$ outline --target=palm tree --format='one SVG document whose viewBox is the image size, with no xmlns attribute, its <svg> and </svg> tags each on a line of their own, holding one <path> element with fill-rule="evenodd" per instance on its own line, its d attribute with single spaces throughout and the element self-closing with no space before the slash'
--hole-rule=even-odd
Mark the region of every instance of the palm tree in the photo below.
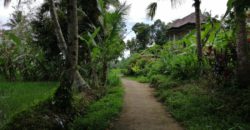
<svg viewBox="0 0 250 130">
<path fill-rule="evenodd" d="M 62 31 L 60 25 L 58 21 L 58 17 L 56 12 L 56 8 L 54 2 L 54 0 L 49 0 L 51 17 L 54 23 L 56 35 L 59 42 L 60 43 L 59 48 L 61 47 L 62 52 L 64 53 L 65 59 L 65 68 L 62 74 L 62 79 L 61 77 L 60 85 L 55 94 L 55 105 L 62 110 L 64 110 L 71 109 L 72 105 L 71 103 L 72 97 L 72 85 L 77 74 L 78 54 L 78 29 L 77 8 L 77 0 L 67 0 L 67 13 L 68 27 L 67 32 L 68 30 L 67 44 L 65 38 L 62 33 Z"/>
<path fill-rule="evenodd" d="M 22 13 L 22 11 L 15 11 L 12 15 L 12 17 L 9 22 L 4 25 L 7 26 L 11 28 L 12 29 L 16 27 L 25 20 L 25 18 Z"/>
<path fill-rule="evenodd" d="M 193 4 L 195 8 L 196 22 L 196 36 L 197 48 L 197 52 L 198 60 L 201 65 L 202 62 L 202 54 L 203 56 L 202 50 L 201 33 L 201 29 L 200 12 L 201 12 L 200 9 L 201 0 L 194 0 L 194 4 Z M 157 6 L 157 2 L 154 2 L 150 4 L 147 8 L 147 16 L 151 18 L 152 20 L 154 17 L 156 12 Z M 181 0 L 171 0 L 171 3 L 172 7 L 178 4 L 180 4 Z"/>
<path fill-rule="evenodd" d="M 236 0 L 228 0 L 228 11 L 234 8 L 235 18 L 236 28 L 235 32 L 236 34 L 236 40 L 237 58 L 238 65 L 237 68 L 237 79 L 239 87 L 243 88 L 248 87 L 250 87 L 249 75 L 250 73 L 250 60 L 249 62 L 250 54 L 250 46 L 247 42 L 247 38 L 246 19 L 246 9 L 248 9 L 250 5 L 250 1 L 248 0 Z"/>
</svg>

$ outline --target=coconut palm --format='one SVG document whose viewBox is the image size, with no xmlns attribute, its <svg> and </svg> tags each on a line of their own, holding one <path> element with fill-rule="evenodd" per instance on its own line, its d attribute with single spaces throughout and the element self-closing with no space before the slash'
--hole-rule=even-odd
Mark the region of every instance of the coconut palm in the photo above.
<svg viewBox="0 0 250 130">
<path fill-rule="evenodd" d="M 16 11 L 12 14 L 12 18 L 9 20 L 9 22 L 4 25 L 7 26 L 11 28 L 12 29 L 16 27 L 20 24 L 24 22 L 25 20 L 25 16 L 23 16 L 22 11 Z"/>
<path fill-rule="evenodd" d="M 196 33 L 197 47 L 197 54 L 199 62 L 200 63 L 202 63 L 202 50 L 201 33 L 201 29 L 200 12 L 200 8 L 201 0 L 194 0 L 194 2 L 193 6 L 195 7 L 196 23 L 196 31 L 197 29 Z M 147 8 L 147 16 L 151 18 L 152 20 L 154 17 L 156 12 L 157 6 L 157 2 L 154 2 L 150 4 Z M 172 7 L 176 6 L 176 5 L 181 3 L 181 0 L 171 0 L 171 3 Z"/>
<path fill-rule="evenodd" d="M 237 77 L 238 85 L 241 87 L 245 87 L 250 86 L 249 76 L 250 70 L 250 60 L 249 62 L 250 54 L 250 47 L 248 43 L 247 42 L 247 38 L 246 19 L 246 8 L 247 10 L 250 6 L 250 1 L 248 0 L 228 0 L 228 7 L 227 12 L 225 16 L 233 9 L 234 9 L 234 13 L 236 26 L 235 34 L 236 36 L 236 40 L 237 58 L 238 65 L 237 68 Z"/>
</svg>

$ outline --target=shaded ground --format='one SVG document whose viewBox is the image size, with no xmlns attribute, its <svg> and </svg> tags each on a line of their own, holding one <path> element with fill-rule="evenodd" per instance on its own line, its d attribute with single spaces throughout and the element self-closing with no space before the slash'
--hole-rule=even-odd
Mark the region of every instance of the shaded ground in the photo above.
<svg viewBox="0 0 250 130">
<path fill-rule="evenodd" d="M 138 83 L 138 82 L 126 79 L 122 79 L 123 85 L 125 88 L 125 94 L 123 110 L 119 119 L 114 123 L 113 130 L 183 130 L 183 128 L 173 119 L 169 113 L 165 111 L 164 106 L 155 99 L 153 95 L 153 89 L 149 87 L 145 84 Z"/>
</svg>

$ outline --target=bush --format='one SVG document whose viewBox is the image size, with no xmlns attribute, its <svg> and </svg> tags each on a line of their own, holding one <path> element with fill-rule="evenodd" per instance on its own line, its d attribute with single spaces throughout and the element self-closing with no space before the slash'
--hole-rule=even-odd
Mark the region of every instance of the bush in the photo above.
<svg viewBox="0 0 250 130">
<path fill-rule="evenodd" d="M 189 79 L 193 77 L 194 78 L 198 76 L 199 76 L 199 72 L 200 68 L 197 58 L 198 57 L 194 54 L 188 54 L 182 53 L 184 54 L 180 54 L 173 56 L 169 56 L 168 59 L 163 61 L 164 66 L 166 74 L 170 75 L 174 78 L 183 79 Z"/>
<path fill-rule="evenodd" d="M 152 76 L 150 81 L 150 85 L 153 87 L 155 87 L 159 89 L 169 88 L 173 88 L 178 86 L 180 83 L 180 81 L 171 80 L 171 77 L 170 76 L 160 75 L 154 75 L 156 76 Z"/>
</svg>

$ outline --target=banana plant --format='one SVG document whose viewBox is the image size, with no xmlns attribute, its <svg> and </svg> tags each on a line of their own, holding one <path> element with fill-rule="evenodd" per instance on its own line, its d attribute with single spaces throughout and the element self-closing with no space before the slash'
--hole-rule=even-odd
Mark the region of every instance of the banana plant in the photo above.
<svg viewBox="0 0 250 130">
<path fill-rule="evenodd" d="M 126 49 L 125 48 L 125 45 L 122 39 L 123 23 L 124 18 L 123 18 L 129 8 L 130 7 L 125 4 L 127 3 L 112 5 L 109 6 L 113 6 L 116 10 L 112 11 L 106 9 L 107 5 L 103 0 L 98 0 L 99 9 L 101 13 L 101 15 L 99 18 L 100 24 L 101 22 L 101 27 L 102 33 L 100 34 L 102 39 L 100 44 L 99 44 L 101 51 L 102 71 L 101 76 L 100 78 L 102 82 L 102 86 L 106 85 L 107 74 L 108 70 L 108 65 L 111 60 L 118 58 L 121 54 L 122 50 Z"/>
</svg>

